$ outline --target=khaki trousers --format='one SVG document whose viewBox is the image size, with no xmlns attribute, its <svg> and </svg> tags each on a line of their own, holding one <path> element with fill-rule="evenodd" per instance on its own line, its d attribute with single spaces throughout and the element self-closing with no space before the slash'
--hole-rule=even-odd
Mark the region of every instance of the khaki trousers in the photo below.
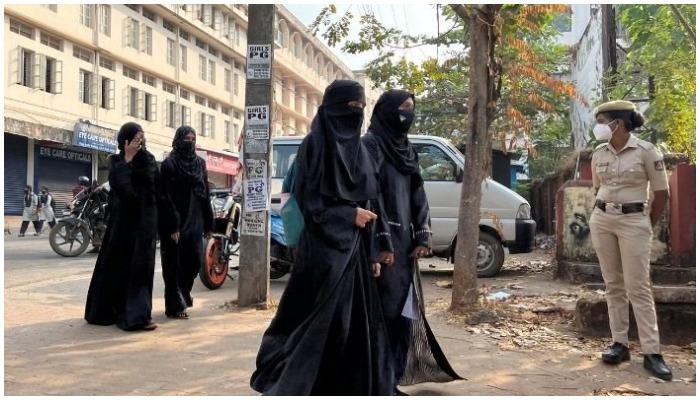
<svg viewBox="0 0 700 400">
<path fill-rule="evenodd" d="M 632 303 L 643 353 L 648 354 L 660 354 L 660 342 L 650 276 L 650 261 L 652 230 L 650 219 L 646 213 L 616 214 L 607 213 L 595 207 L 589 222 L 592 242 L 598 258 L 606 288 L 606 297 L 611 331 L 613 341 L 628 345 L 629 303 Z"/>
</svg>

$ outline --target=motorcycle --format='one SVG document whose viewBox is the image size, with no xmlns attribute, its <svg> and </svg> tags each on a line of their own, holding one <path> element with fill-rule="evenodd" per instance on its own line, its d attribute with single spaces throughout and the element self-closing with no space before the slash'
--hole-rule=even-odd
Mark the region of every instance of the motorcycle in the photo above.
<svg viewBox="0 0 700 400">
<path fill-rule="evenodd" d="M 238 270 L 239 266 L 229 267 L 231 257 L 239 255 L 242 210 L 241 205 L 241 198 L 229 193 L 229 189 L 211 189 L 211 203 L 215 219 L 215 232 L 208 238 L 204 238 L 204 259 L 199 274 L 200 280 L 208 289 L 217 289 L 222 286 L 227 277 L 233 280 L 230 270 Z M 293 262 L 293 253 L 286 245 L 281 217 L 276 212 L 271 212 L 270 273 L 270 279 L 278 279 L 290 272 Z"/>
<path fill-rule="evenodd" d="M 49 234 L 49 243 L 52 249 L 58 254 L 65 257 L 75 257 L 83 253 L 91 243 L 95 247 L 100 247 L 107 225 L 107 203 L 109 188 L 108 183 L 98 186 L 95 181 L 91 186 L 86 178 L 79 181 L 85 188 L 75 196 L 71 203 L 67 205 L 64 215 L 69 215 L 58 221 Z"/>
</svg>

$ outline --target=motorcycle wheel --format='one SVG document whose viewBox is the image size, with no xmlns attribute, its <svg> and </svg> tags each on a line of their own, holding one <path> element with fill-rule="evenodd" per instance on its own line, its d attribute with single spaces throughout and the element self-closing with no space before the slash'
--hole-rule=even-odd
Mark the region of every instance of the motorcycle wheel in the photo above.
<svg viewBox="0 0 700 400">
<path fill-rule="evenodd" d="M 280 261 L 271 261 L 270 266 L 270 279 L 277 279 L 281 278 L 291 270 L 288 263 Z"/>
<path fill-rule="evenodd" d="M 49 236 L 49 242 L 52 249 L 58 254 L 64 257 L 75 257 L 81 254 L 86 250 L 90 243 L 90 235 L 86 228 L 82 226 L 75 226 L 64 221 L 59 221 L 51 230 Z"/>
<path fill-rule="evenodd" d="M 199 273 L 199 277 L 204 286 L 213 290 L 221 287 L 228 276 L 229 264 L 228 260 L 223 260 L 222 253 L 223 253 L 222 242 L 220 238 L 213 237 L 208 240 L 204 238 L 204 259 Z"/>
</svg>

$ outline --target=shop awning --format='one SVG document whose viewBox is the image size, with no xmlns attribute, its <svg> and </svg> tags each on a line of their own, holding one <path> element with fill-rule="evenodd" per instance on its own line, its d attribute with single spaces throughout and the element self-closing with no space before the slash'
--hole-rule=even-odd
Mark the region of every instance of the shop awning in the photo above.
<svg viewBox="0 0 700 400">
<path fill-rule="evenodd" d="M 238 158 L 238 154 L 201 148 L 197 148 L 197 152 L 206 152 L 206 156 L 205 160 L 208 171 L 216 172 L 234 176 L 237 175 L 239 167 Z"/>
</svg>

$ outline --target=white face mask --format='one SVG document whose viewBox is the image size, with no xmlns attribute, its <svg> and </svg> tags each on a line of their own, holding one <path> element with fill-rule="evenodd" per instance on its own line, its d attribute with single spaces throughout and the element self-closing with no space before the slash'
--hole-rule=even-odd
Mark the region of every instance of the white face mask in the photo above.
<svg viewBox="0 0 700 400">
<path fill-rule="evenodd" d="M 610 140 L 612 137 L 613 132 L 610 127 L 609 124 L 605 124 L 599 123 L 594 126 L 593 131 L 594 135 L 598 141 Z"/>
</svg>

